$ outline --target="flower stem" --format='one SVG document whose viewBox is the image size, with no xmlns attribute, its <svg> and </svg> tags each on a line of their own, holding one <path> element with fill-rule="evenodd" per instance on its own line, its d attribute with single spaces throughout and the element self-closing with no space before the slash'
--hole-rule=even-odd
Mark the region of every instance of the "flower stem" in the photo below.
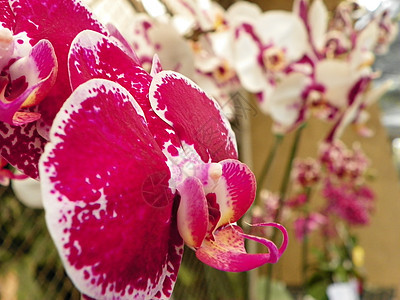
<svg viewBox="0 0 400 300">
<path fill-rule="evenodd" d="M 284 136 L 282 135 L 275 135 L 275 140 L 273 145 L 269 152 L 269 153 L 257 181 L 258 183 L 258 188 L 256 192 L 256 202 L 258 201 L 260 192 L 261 192 L 263 185 L 264 182 L 268 175 L 272 165 L 272 163 L 276 155 L 278 149 L 282 141 Z"/>
<path fill-rule="evenodd" d="M 275 222 L 279 223 L 281 213 L 288 189 L 290 176 L 293 164 L 294 159 L 296 156 L 300 141 L 302 132 L 306 125 L 306 123 L 302 123 L 296 130 L 294 139 L 292 145 L 285 171 L 282 181 L 280 190 L 279 195 L 279 202 L 275 218 Z M 268 265 L 267 273 L 266 296 L 266 300 L 271 300 L 272 288 L 273 264 Z M 277 231 L 274 231 L 271 240 L 275 242 L 277 235 Z"/>
<path fill-rule="evenodd" d="M 290 180 L 290 176 L 292 169 L 293 163 L 297 153 L 297 151 L 299 147 L 302 132 L 306 125 L 306 123 L 302 123 L 296 131 L 294 139 L 285 171 L 280 190 L 279 195 L 279 203 L 278 208 L 276 213 L 275 222 L 279 223 L 283 206 L 287 193 Z M 276 236 L 277 231 L 274 231 L 274 239 Z"/>
</svg>

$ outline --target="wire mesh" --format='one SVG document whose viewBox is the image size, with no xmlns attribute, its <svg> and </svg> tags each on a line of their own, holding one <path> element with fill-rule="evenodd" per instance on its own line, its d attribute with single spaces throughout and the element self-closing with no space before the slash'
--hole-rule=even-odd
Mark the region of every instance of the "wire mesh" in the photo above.
<svg viewBox="0 0 400 300">
<path fill-rule="evenodd" d="M 74 286 L 66 274 L 56 249 L 47 230 L 44 218 L 44 210 L 28 208 L 18 201 L 10 188 L 1 188 L 0 193 L 0 300 L 80 300 L 80 293 Z M 231 274 L 219 271 L 205 265 L 198 260 L 191 249 L 186 249 L 172 298 L 174 300 L 234 300 L 243 298 L 243 274 Z"/>
<path fill-rule="evenodd" d="M 27 208 L 17 200 L 10 189 L 1 189 L 0 204 L 0 300 L 28 300 L 43 299 L 66 300 L 80 300 L 80 295 L 66 275 L 56 250 L 47 231 L 44 219 L 44 212 L 41 210 Z"/>
</svg>

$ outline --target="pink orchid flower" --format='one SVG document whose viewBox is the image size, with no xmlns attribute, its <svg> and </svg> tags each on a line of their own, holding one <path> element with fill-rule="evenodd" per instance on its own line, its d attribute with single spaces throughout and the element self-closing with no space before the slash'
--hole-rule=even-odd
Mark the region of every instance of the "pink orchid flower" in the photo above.
<svg viewBox="0 0 400 300">
<path fill-rule="evenodd" d="M 248 210 L 254 199 L 256 186 L 254 176 L 247 166 L 237 161 L 235 138 L 228 122 L 214 101 L 183 75 L 170 71 L 162 71 L 160 62 L 155 58 L 150 75 L 113 40 L 102 34 L 87 30 L 78 34 L 72 43 L 68 61 L 70 81 L 74 90 L 56 117 L 50 133 L 50 140 L 41 159 L 40 172 L 47 224 L 69 275 L 80 291 L 88 297 L 99 299 L 169 299 L 175 282 L 183 250 L 183 242 L 195 251 L 198 258 L 206 264 L 225 271 L 243 271 L 277 261 L 287 246 L 287 232 L 280 224 L 267 223 L 257 225 L 277 227 L 283 234 L 284 239 L 280 249 L 271 241 L 244 233 L 235 223 Z M 269 253 L 247 254 L 244 245 L 244 239 L 254 240 L 266 246 Z"/>
<path fill-rule="evenodd" d="M 299 186 L 304 188 L 312 186 L 320 181 L 321 175 L 321 166 L 318 161 L 310 157 L 306 158 L 295 158 L 293 169 L 291 175 L 294 183 Z"/>
<path fill-rule="evenodd" d="M 40 118 L 40 114 L 36 112 L 27 110 L 27 108 L 34 106 L 40 103 L 54 83 L 57 71 L 57 63 L 53 48 L 49 41 L 44 39 L 40 40 L 34 45 L 29 44 L 28 38 L 21 33 L 16 34 L 15 21 L 10 7 L 7 1 L 4 5 L 1 17 L 0 38 L 0 69 L 2 74 L 0 88 L 0 121 L 17 126 L 35 121 Z"/>
<path fill-rule="evenodd" d="M 38 1 L 17 0 L 13 1 L 1 0 L 0 5 L 1 14 L 0 21 L 0 49 L 1 55 L 0 66 L 5 76 L 1 78 L 0 123 L 0 154 L 12 165 L 34 179 L 38 177 L 37 164 L 48 137 L 48 131 L 56 114 L 71 92 L 67 71 L 67 57 L 70 44 L 76 34 L 85 29 L 90 29 L 102 32 L 106 30 L 91 15 L 82 4 L 76 1 L 56 1 L 52 0 Z"/>
<path fill-rule="evenodd" d="M 306 217 L 301 217 L 297 218 L 294 222 L 294 225 L 295 235 L 298 240 L 301 241 L 307 236 L 311 233 L 315 231 L 320 228 L 327 223 L 327 217 L 319 213 L 313 212 L 315 213 L 309 213 L 311 214 Z"/>
<path fill-rule="evenodd" d="M 341 218 L 345 221 L 352 225 L 369 225 L 371 214 L 374 209 L 374 204 L 375 196 L 372 190 L 365 184 L 359 185 L 355 185 L 351 183 L 341 182 L 337 184 L 333 183 L 328 179 L 323 189 L 323 195 L 328 201 L 326 209 L 326 212 L 330 214 L 334 214 Z"/>
</svg>

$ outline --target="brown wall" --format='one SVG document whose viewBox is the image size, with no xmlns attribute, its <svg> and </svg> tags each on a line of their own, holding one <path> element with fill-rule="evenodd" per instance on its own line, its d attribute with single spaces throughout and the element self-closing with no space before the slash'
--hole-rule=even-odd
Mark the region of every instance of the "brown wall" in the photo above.
<svg viewBox="0 0 400 300">
<path fill-rule="evenodd" d="M 291 10 L 293 4 L 293 0 L 253 0 L 249 1 L 257 4 L 264 10 L 278 9 Z M 329 9 L 333 9 L 340 1 L 341 0 L 324 0 L 325 3 Z"/>
</svg>

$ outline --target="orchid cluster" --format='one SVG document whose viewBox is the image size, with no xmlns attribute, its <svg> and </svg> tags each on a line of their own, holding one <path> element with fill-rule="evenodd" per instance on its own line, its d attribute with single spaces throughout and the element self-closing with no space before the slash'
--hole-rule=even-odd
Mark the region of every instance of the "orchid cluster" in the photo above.
<svg viewBox="0 0 400 300">
<path fill-rule="evenodd" d="M 243 89 L 257 96 L 261 110 L 273 119 L 275 132 L 281 134 L 294 130 L 311 116 L 337 124 L 338 132 L 351 123 L 363 135 L 371 135 L 371 131 L 365 125 L 368 119 L 366 108 L 375 102 L 390 87 L 389 82 L 375 88 L 373 82 L 380 74 L 372 69 L 375 53 L 384 53 L 396 37 L 397 25 L 389 9 L 370 15 L 362 14 L 362 9 L 353 1 L 343 1 L 333 13 L 332 18 L 322 0 L 295 0 L 292 11 L 263 11 L 255 4 L 244 1 L 237 1 L 226 10 L 212 0 L 201 1 L 187 0 L 183 1 L 153 0 L 137 4 L 130 32 L 125 37 L 135 50 L 142 66 L 149 71 L 154 53 L 158 54 L 162 64 L 189 77 L 218 101 L 227 116 L 232 118 L 234 106 L 231 95 Z M 359 21 L 367 18 L 368 22 Z"/>
<path fill-rule="evenodd" d="M 296 238 L 303 244 L 303 273 L 307 290 L 317 298 L 323 297 L 313 290 L 313 285 L 322 285 L 340 281 L 346 281 L 352 279 L 363 280 L 363 275 L 359 268 L 363 266 L 353 258 L 353 252 L 361 248 L 352 229 L 358 227 L 369 225 L 375 205 L 375 194 L 369 185 L 370 173 L 370 162 L 357 143 L 350 149 L 339 140 L 329 143 L 325 142 L 320 145 L 318 158 L 296 158 L 292 172 L 293 194 L 283 205 L 290 212 Z M 319 232 L 322 239 L 322 244 L 312 243 L 314 255 L 313 262 L 308 262 L 308 255 L 307 250 L 312 236 Z"/>
<path fill-rule="evenodd" d="M 78 0 L 62 1 L 1 0 L 0 4 L 2 89 L 0 135 L 1 157 L 28 176 L 40 180 L 47 225 L 69 276 L 86 299 L 168 299 L 171 295 L 181 260 L 184 244 L 195 251 L 199 260 L 220 270 L 238 272 L 249 270 L 268 263 L 276 263 L 286 249 L 288 240 L 285 228 L 279 224 L 262 222 L 254 225 L 275 227 L 284 234 L 282 245 L 278 248 L 272 241 L 245 233 L 236 223 L 250 207 L 255 197 L 256 185 L 254 175 L 246 165 L 238 161 L 235 136 L 219 105 L 188 78 L 175 71 L 164 71 L 157 56 L 153 57 L 149 70 L 143 69 L 143 61 L 114 26 L 101 24 Z M 246 238 L 266 246 L 268 253 L 247 254 L 244 244 Z"/>
<path fill-rule="evenodd" d="M 47 225 L 68 274 L 85 299 L 170 299 L 185 246 L 193 250 L 199 260 L 219 270 L 240 272 L 278 261 L 288 245 L 288 235 L 280 220 L 289 220 L 292 212 L 298 213 L 294 222 L 296 238 L 303 240 L 319 228 L 325 236 L 338 235 L 336 224 L 367 225 L 373 208 L 374 194 L 365 181 L 370 162 L 358 146 L 348 149 L 340 140 L 343 131 L 351 123 L 363 137 L 373 133 L 366 125 L 368 118 L 367 108 L 383 95 L 391 83 L 375 87 L 374 80 L 380 76 L 373 68 L 375 54 L 385 53 L 396 35 L 397 27 L 389 11 L 365 15 L 353 1 L 343 1 L 331 16 L 322 0 L 295 0 L 292 11 L 262 11 L 257 5 L 238 0 L 226 10 L 211 0 L 172 0 L 132 1 L 135 8 L 130 24 L 121 32 L 112 24 L 103 25 L 80 0 L 0 0 L 0 66 L 1 70 L 0 117 L 0 178 L 2 185 L 17 177 L 6 166 L 10 165 L 40 182 Z M 301 131 L 311 116 L 333 125 L 320 146 L 318 158 L 295 159 L 298 139 L 294 145 L 280 193 L 257 192 L 255 176 L 247 165 L 239 161 L 235 135 L 229 122 L 236 114 L 232 95 L 243 90 L 256 96 L 261 110 L 273 119 L 273 132 L 279 141 L 289 132 L 295 131 L 299 140 Z M 257 194 L 258 202 L 252 209 L 254 224 L 251 233 L 246 233 L 236 223 L 251 207 Z M 256 241 L 267 249 L 267 253 L 246 253 L 245 240 Z M 283 234 L 281 246 L 258 235 L 268 235 L 272 229 Z M 309 204 L 316 190 L 326 202 L 312 211 Z M 287 193 L 289 179 L 295 189 Z"/>
<path fill-rule="evenodd" d="M 353 1 L 343 1 L 333 13 L 332 18 L 322 0 L 295 0 L 292 11 L 262 11 L 257 5 L 244 1 L 237 1 L 226 10 L 214 1 L 163 1 L 153 0 L 138 6 L 131 31 L 126 37 L 135 50 L 143 67 L 149 70 L 153 54 L 158 53 L 162 64 L 173 70 L 180 72 L 192 79 L 219 102 L 228 117 L 232 117 L 234 106 L 231 95 L 243 89 L 257 96 L 261 110 L 274 120 L 274 133 L 284 134 L 297 128 L 311 116 L 335 124 L 334 137 L 339 136 L 347 125 L 352 124 L 361 135 L 368 136 L 373 133 L 365 126 L 369 117 L 366 108 L 378 100 L 391 85 L 389 81 L 376 87 L 373 82 L 380 74 L 372 69 L 375 54 L 385 53 L 399 30 L 390 10 L 386 9 L 374 14 L 367 14 Z"/>
<path fill-rule="evenodd" d="M 306 213 L 306 216 L 299 217 L 295 223 L 295 229 L 297 238 L 301 240 L 313 231 L 317 229 L 322 229 L 325 234 L 335 234 L 332 230 L 340 219 L 348 225 L 365 225 L 369 224 L 370 216 L 373 211 L 374 203 L 374 195 L 370 187 L 368 187 L 368 171 L 370 167 L 369 161 L 357 143 L 353 144 L 353 149 L 348 149 L 341 141 L 336 141 L 331 144 L 325 143 L 321 145 L 318 160 L 311 158 L 303 159 L 297 158 L 292 174 L 296 192 L 294 198 L 286 203 L 292 208 L 298 209 Z M 309 205 L 310 199 L 310 189 L 314 190 L 321 189 L 321 194 L 326 202 L 320 208 L 318 212 L 314 209 L 312 213 L 308 214 L 309 210 L 305 206 Z"/>
<path fill-rule="evenodd" d="M 311 3 L 305 0 L 295 1 L 292 12 L 268 11 L 242 23 L 236 30 L 236 54 L 243 59 L 237 63 L 237 71 L 243 85 L 248 90 L 258 95 L 261 110 L 270 115 L 275 124 L 275 133 L 285 133 L 296 128 L 311 116 L 327 121 L 338 123 L 338 127 L 355 124 L 359 132 L 365 135 L 370 134 L 364 124 L 368 118 L 365 108 L 377 100 L 389 86 L 373 87 L 372 81 L 379 75 L 371 69 L 376 48 L 388 47 L 380 43 L 390 42 L 391 38 L 381 38 L 384 26 L 387 30 L 386 36 L 396 33 L 396 28 L 392 20 L 393 27 L 381 25 L 384 18 L 387 23 L 387 18 L 382 15 L 375 16 L 367 25 L 360 29 L 356 29 L 350 3 L 344 2 L 339 6 L 331 19 L 322 0 L 315 0 Z M 263 30 L 277 23 L 282 24 L 278 30 Z M 251 45 L 249 51 L 247 45 Z"/>
<path fill-rule="evenodd" d="M 151 64 L 151 59 L 154 54 L 158 54 L 163 65 L 170 69 L 182 73 L 195 81 L 200 87 L 217 100 L 228 118 L 232 119 L 234 115 L 234 104 L 231 99 L 231 95 L 241 89 L 241 86 L 232 62 L 230 38 L 231 31 L 228 23 L 239 17 L 239 15 L 234 16 L 225 11 L 220 5 L 212 1 L 151 1 L 143 2 L 143 6 L 136 6 L 137 12 L 132 26 L 131 33 L 126 35 L 127 40 L 132 44 L 143 67 L 148 69 Z"/>
</svg>

